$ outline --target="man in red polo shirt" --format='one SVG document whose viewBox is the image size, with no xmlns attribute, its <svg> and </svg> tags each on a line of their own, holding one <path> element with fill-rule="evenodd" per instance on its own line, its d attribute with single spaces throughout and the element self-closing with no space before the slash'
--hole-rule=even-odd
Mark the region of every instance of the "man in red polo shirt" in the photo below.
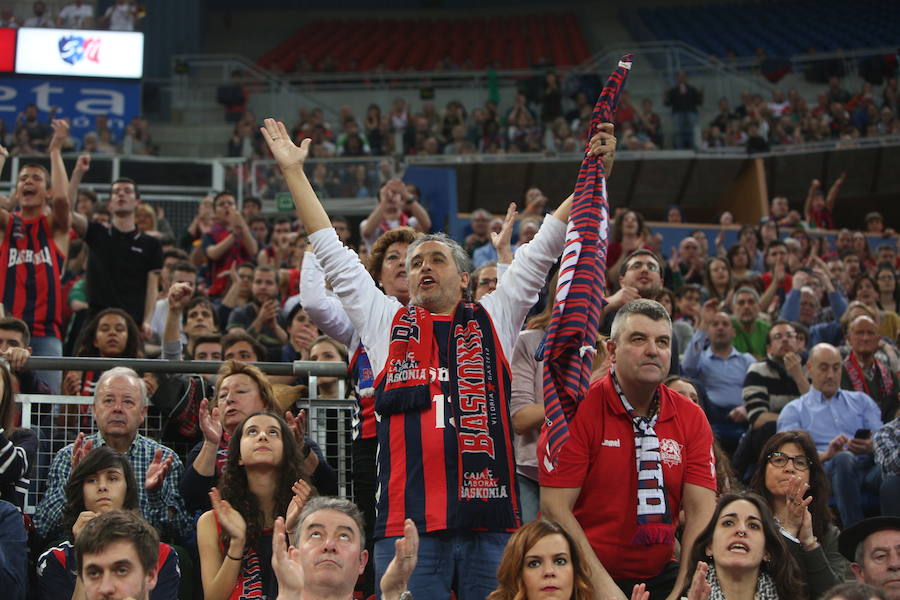
<svg viewBox="0 0 900 600">
<path fill-rule="evenodd" d="M 716 487 L 711 428 L 700 407 L 662 384 L 668 372 L 672 342 L 671 322 L 664 308 L 654 300 L 638 299 L 625 304 L 616 314 L 607 346 L 612 364 L 611 374 L 595 382 L 569 425 L 570 438 L 562 448 L 555 466 L 539 451 L 542 515 L 560 523 L 576 540 L 588 560 L 598 597 L 627 598 L 634 583 L 647 583 L 652 598 L 675 598 L 684 581 L 687 564 L 679 565 L 674 559 L 674 536 L 681 508 L 686 516 L 681 541 L 683 557 L 689 555 L 694 540 L 713 515 Z"/>
</svg>

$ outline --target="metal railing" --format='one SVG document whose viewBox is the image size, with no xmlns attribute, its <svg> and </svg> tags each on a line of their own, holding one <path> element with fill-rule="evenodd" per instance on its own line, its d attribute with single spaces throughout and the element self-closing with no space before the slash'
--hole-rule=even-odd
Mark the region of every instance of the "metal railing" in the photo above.
<svg viewBox="0 0 900 600">
<path fill-rule="evenodd" d="M 268 375 L 308 375 L 308 396 L 295 401 L 294 408 L 307 410 L 307 435 L 319 445 L 329 463 L 338 472 L 338 491 L 343 496 L 350 497 L 352 485 L 350 474 L 350 437 L 352 416 L 355 404 L 352 399 L 324 399 L 318 397 L 318 376 L 339 376 L 338 395 L 345 396 L 344 378 L 347 372 L 344 363 L 296 361 L 292 363 L 252 363 Z M 38 436 L 38 450 L 25 509 L 27 513 L 33 513 L 46 487 L 48 471 L 54 455 L 67 445 L 73 442 L 79 433 L 91 434 L 97 431 L 91 412 L 93 398 L 84 396 L 19 394 L 16 398 L 21 410 L 21 427 L 33 429 Z M 25 368 L 37 370 L 90 370 L 101 371 L 117 366 L 126 366 L 140 372 L 209 374 L 217 372 L 222 363 L 211 361 L 170 361 L 155 359 L 112 359 L 88 357 L 30 357 Z M 151 400 L 147 415 L 138 433 L 165 443 L 159 436 L 164 424 L 163 416 L 155 408 Z M 186 447 L 171 447 L 175 452 L 184 458 L 190 449 Z"/>
</svg>

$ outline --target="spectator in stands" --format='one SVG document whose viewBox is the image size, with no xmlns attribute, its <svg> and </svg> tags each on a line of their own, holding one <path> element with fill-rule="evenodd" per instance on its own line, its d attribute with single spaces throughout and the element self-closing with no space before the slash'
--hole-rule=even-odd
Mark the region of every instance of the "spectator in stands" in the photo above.
<svg viewBox="0 0 900 600">
<path fill-rule="evenodd" d="M 386 366 L 394 370 L 400 361 L 388 361 L 405 347 L 414 353 L 414 360 L 430 362 L 438 369 L 442 364 L 438 357 L 428 358 L 416 347 L 407 347 L 400 337 L 400 328 L 387 325 L 396 319 L 422 319 L 421 330 L 441 344 L 449 339 L 440 333 L 434 315 L 450 315 L 460 306 L 476 315 L 483 325 L 470 321 L 472 327 L 504 332 L 496 340 L 492 334 L 484 338 L 483 354 L 512 353 L 515 335 L 544 283 L 544 276 L 562 248 L 564 223 L 568 216 L 570 199 L 552 217 L 548 217 L 535 239 L 520 251 L 497 290 L 483 299 L 484 305 L 460 304 L 469 279 L 467 258 L 462 248 L 444 235 L 418 239 L 409 250 L 407 265 L 415 310 L 407 310 L 399 301 L 383 296 L 350 251 L 343 248 L 330 226 L 328 216 L 310 189 L 301 167 L 307 156 L 308 141 L 297 147 L 289 140 L 283 124 L 267 118 L 263 135 L 286 176 L 299 216 L 308 229 L 317 256 L 366 346 L 374 373 Z M 476 458 L 488 461 L 479 468 L 491 468 L 493 478 L 489 485 L 498 491 L 513 484 L 514 474 L 480 450 L 473 455 L 459 454 L 455 438 L 442 437 L 453 442 L 443 449 L 425 446 L 423 455 L 415 459 L 443 466 L 437 470 L 447 475 L 442 485 L 423 488 L 421 480 L 408 477 L 419 469 L 405 469 L 406 476 L 394 473 L 383 460 L 379 465 L 380 504 L 377 511 L 375 552 L 376 573 L 384 572 L 388 556 L 393 555 L 394 538 L 404 534 L 397 517 L 397 505 L 388 496 L 395 493 L 413 494 L 422 503 L 433 497 L 449 503 L 446 514 L 417 516 L 416 527 L 428 532 L 419 541 L 429 561 L 409 581 L 410 592 L 430 598 L 449 594 L 453 578 L 460 597 L 484 595 L 497 585 L 493 571 L 509 535 L 505 532 L 520 526 L 518 499 L 475 497 L 472 480 L 464 480 L 462 492 L 457 483 L 457 470 L 470 471 L 465 464 Z M 400 382 L 398 372 L 383 379 L 376 390 L 376 402 L 385 404 L 379 429 L 379 457 L 396 451 L 396 443 L 420 443 L 420 435 L 402 433 L 408 419 L 421 420 L 420 411 L 436 415 L 436 425 L 421 429 L 423 434 L 440 430 L 444 420 L 458 409 L 443 410 L 458 392 L 438 382 L 448 393 L 432 403 L 427 387 L 411 381 L 400 387 L 384 388 L 384 381 Z M 511 431 L 495 431 L 480 439 L 511 461 Z M 479 549 L 477 553 L 465 549 L 448 561 L 447 544 Z M 488 403 L 505 412 L 509 396 L 492 398 Z M 592 151 L 601 150 L 600 138 L 615 141 L 605 128 Z M 399 475 L 405 482 L 401 487 L 386 485 Z M 490 367 L 486 379 L 503 376 Z M 612 143 L 602 147 L 613 152 Z"/>
<path fill-rule="evenodd" d="M 720 597 L 737 598 L 794 598 L 801 597 L 803 590 L 796 563 L 790 559 L 777 523 L 764 499 L 751 491 L 720 495 L 711 519 L 700 533 L 686 562 L 690 568 L 679 596 L 693 598 Z M 734 548 L 739 544 L 746 548 L 746 555 L 736 557 Z"/>
<path fill-rule="evenodd" d="M 900 596 L 896 580 L 898 557 L 898 546 L 900 546 L 900 518 L 893 516 L 869 517 L 851 527 L 843 529 L 839 541 L 840 552 L 851 562 L 850 568 L 857 581 L 874 587 L 888 600 L 897 600 Z"/>
<path fill-rule="evenodd" d="M 842 581 L 848 565 L 838 550 L 839 531 L 833 522 L 828 504 L 831 491 L 828 478 L 813 442 L 807 433 L 802 431 L 786 431 L 772 436 L 763 447 L 758 466 L 748 487 L 767 501 L 780 526 L 785 544 L 800 567 L 808 597 L 819 598 L 826 590 Z"/>
<path fill-rule="evenodd" d="M 31 337 L 31 345 L 39 356 L 62 356 L 62 306 L 65 301 L 62 289 L 63 266 L 69 251 L 70 205 L 66 189 L 66 174 L 61 152 L 61 142 L 69 135 L 66 121 L 53 120 L 53 135 L 50 146 L 51 173 L 39 165 L 23 164 L 19 171 L 15 190 L 19 211 L 12 213 L 0 207 L 0 254 L 6 257 L 0 265 L 0 301 L 9 315 L 24 320 Z M 59 371 L 46 371 L 41 374 L 54 394 L 59 392 L 61 376 Z M 8 156 L 6 149 L 0 145 L 0 171 Z"/>
<path fill-rule="evenodd" d="M 702 289 L 702 295 L 709 299 L 713 299 L 726 305 L 730 304 L 730 300 L 735 288 L 735 280 L 728 262 L 725 258 L 719 257 L 714 257 L 706 260 L 704 268 L 704 285 Z"/>
<path fill-rule="evenodd" d="M 486 245 L 490 245 L 491 239 L 491 234 L 490 227 L 492 216 L 488 211 L 482 208 L 479 208 L 472 212 L 470 220 L 471 232 L 464 240 L 463 247 L 471 257 L 478 248 Z"/>
<path fill-rule="evenodd" d="M 281 348 L 288 340 L 288 335 L 284 328 L 280 315 L 278 273 L 276 269 L 270 266 L 258 266 L 253 272 L 252 293 L 252 301 L 233 310 L 230 315 L 227 330 L 238 329 L 245 331 L 259 340 L 267 350 L 267 358 L 274 361 Z"/>
<path fill-rule="evenodd" d="M 144 15 L 139 6 L 132 0 L 116 0 L 114 4 L 108 8 L 104 14 L 99 20 L 100 26 L 108 26 L 109 30 L 122 31 L 134 31 L 135 25 Z"/>
<path fill-rule="evenodd" d="M 153 142 L 149 130 L 149 122 L 145 119 L 139 116 L 134 116 L 126 127 L 121 146 L 121 153 L 128 155 L 154 155 L 158 154 L 158 148 Z"/>
<path fill-rule="evenodd" d="M 360 231 L 361 237 L 366 246 L 371 249 L 376 239 L 383 233 L 398 226 L 408 226 L 419 232 L 427 232 L 431 227 L 431 220 L 427 212 L 414 196 L 409 195 L 402 181 L 398 179 L 391 179 L 381 186 L 379 193 L 379 200 L 374 210 L 360 223 Z"/>
<path fill-rule="evenodd" d="M 131 462 L 126 455 L 118 453 L 106 446 L 100 446 L 87 452 L 77 466 L 73 469 L 65 486 L 66 505 L 62 515 L 64 539 L 61 543 L 45 551 L 38 559 L 38 587 L 40 600 L 49 600 L 61 597 L 82 598 L 84 593 L 84 580 L 77 575 L 74 543 L 85 526 L 101 515 L 116 511 L 126 511 L 136 516 L 140 515 L 139 493 Z M 150 594 L 150 600 L 173 600 L 177 598 L 181 578 L 178 557 L 174 549 L 166 543 L 159 543 L 157 561 L 153 564 L 158 565 L 157 582 Z"/>
<path fill-rule="evenodd" d="M 25 19 L 23 23 L 23 27 L 54 27 L 54 21 L 49 11 L 47 10 L 45 2 L 41 1 L 37 1 L 33 3 L 33 15 Z"/>
<path fill-rule="evenodd" d="M 792 289 L 787 295 L 780 312 L 781 319 L 800 323 L 809 329 L 817 324 L 830 322 L 840 318 L 847 309 L 847 299 L 845 295 L 836 289 L 830 278 L 820 266 L 812 270 L 801 270 L 792 275 Z M 828 306 L 822 307 L 822 298 L 827 299 Z"/>
<path fill-rule="evenodd" d="M 169 304 L 167 298 L 172 285 L 177 283 L 186 285 L 191 289 L 186 298 L 189 300 L 197 286 L 197 269 L 187 261 L 182 260 L 177 262 L 173 262 L 163 270 L 164 274 L 168 270 L 166 281 L 163 285 L 162 298 L 156 301 L 154 312 L 150 324 L 154 343 L 159 343 L 163 338 L 163 331 L 166 325 L 166 321 L 169 310 Z M 184 337 L 183 342 L 188 340 Z M 211 333 L 210 330 L 204 333 Z M 178 329 L 180 334 L 180 325 Z"/>
<path fill-rule="evenodd" d="M 297 360 L 309 360 L 312 342 L 320 335 L 319 329 L 298 301 L 289 313 L 287 319 L 287 341 L 281 348 L 278 360 L 285 362 L 291 362 Z"/>
<path fill-rule="evenodd" d="M 194 296 L 195 286 L 188 281 L 174 281 L 167 293 L 167 297 L 159 302 L 165 302 L 163 328 L 161 334 L 163 358 L 174 360 L 181 360 L 182 347 L 186 348 L 189 356 L 193 356 L 193 351 L 198 337 L 219 334 L 214 305 L 205 296 Z"/>
<path fill-rule="evenodd" d="M 897 283 L 897 271 L 892 262 L 879 261 L 875 271 L 875 278 L 878 286 L 879 298 L 877 303 L 879 308 L 882 310 L 896 313 L 900 304 L 900 287 Z"/>
<path fill-rule="evenodd" d="M 21 513 L 13 504 L 0 499 L 0 582 L 8 597 L 12 600 L 26 600 L 29 580 L 28 545 L 29 540 Z"/>
<path fill-rule="evenodd" d="M 21 151 L 17 154 L 40 153 L 47 147 L 51 137 L 54 132 L 49 123 L 43 123 L 38 120 L 38 109 L 36 104 L 27 104 L 23 112 L 17 116 L 14 134 L 17 140 L 17 145 L 25 145 L 34 149 L 29 152 Z M 19 139 L 20 133 L 24 131 L 26 135 L 22 140 Z"/>
<path fill-rule="evenodd" d="M 620 597 L 638 581 L 645 582 L 653 597 L 665 597 L 683 586 L 689 565 L 670 561 L 679 511 L 684 508 L 683 554 L 689 554 L 696 537 L 712 513 L 716 486 L 712 455 L 712 432 L 699 406 L 661 384 L 668 371 L 671 334 L 671 324 L 661 305 L 651 300 L 635 300 L 620 308 L 613 323 L 611 340 L 606 344 L 615 370 L 592 386 L 588 400 L 569 423 L 570 440 L 561 448 L 557 465 L 551 469 L 550 463 L 539 459 L 542 515 L 559 522 L 585 551 L 595 590 L 601 597 Z M 664 439 L 674 436 L 682 459 L 675 470 L 672 462 L 663 460 L 654 474 L 636 473 L 633 461 L 611 444 L 600 444 L 606 439 L 630 440 L 639 417 L 647 424 L 643 434 Z M 646 488 L 650 478 L 659 502 L 653 508 L 655 531 L 652 544 L 647 535 L 638 488 Z M 622 495 L 621 502 L 601 502 L 603 481 L 611 476 L 626 483 L 630 492 Z M 668 451 L 661 444 L 660 453 Z M 661 535 L 668 528 L 671 535 Z M 611 533 L 613 524 L 618 533 Z"/>
<path fill-rule="evenodd" d="M 783 196 L 776 196 L 771 199 L 769 209 L 769 216 L 763 218 L 763 221 L 770 219 L 775 220 L 779 226 L 785 226 L 789 227 L 797 224 L 801 221 L 801 217 L 799 213 L 790 209 L 789 203 L 787 197 Z"/>
<path fill-rule="evenodd" d="M 216 98 L 217 102 L 223 106 L 225 111 L 224 120 L 229 123 L 238 123 L 246 111 L 246 107 L 248 94 L 243 85 L 243 73 L 239 70 L 234 70 L 231 74 L 231 80 L 229 84 L 221 86 L 217 89 Z"/>
<path fill-rule="evenodd" d="M 878 301 L 879 295 L 877 282 L 870 276 L 866 274 L 861 274 L 854 282 L 849 294 L 849 299 L 859 301 L 878 312 L 879 334 L 892 341 L 897 340 L 900 333 L 900 316 L 893 312 L 883 310 L 878 307 Z"/>
<path fill-rule="evenodd" d="M 248 218 L 246 216 L 245 218 L 251 231 L 259 246 L 262 247 L 267 244 L 269 237 L 269 225 L 267 219 L 259 214 Z"/>
<path fill-rule="evenodd" d="M 271 266 L 277 268 L 285 268 L 289 266 L 291 262 L 291 250 L 290 245 L 292 230 L 292 218 L 285 216 L 280 216 L 275 219 L 272 230 L 270 244 L 262 247 L 257 257 L 257 264 Z M 260 241 L 260 246 L 265 242 Z"/>
<path fill-rule="evenodd" d="M 209 493 L 213 508 L 198 519 L 197 538 L 204 594 L 205 598 L 224 600 L 233 596 L 262 592 L 267 598 L 276 596 L 277 585 L 267 551 L 271 546 L 272 528 L 276 517 L 285 516 L 286 531 L 294 532 L 299 524 L 300 511 L 312 491 L 302 464 L 301 450 L 289 426 L 284 420 L 272 413 L 256 412 L 241 420 L 229 442 L 219 490 L 214 486 Z"/>
<path fill-rule="evenodd" d="M 735 454 L 735 467 L 739 474 L 743 474 L 749 466 L 755 463 L 766 440 L 775 433 L 777 420 L 784 406 L 809 390 L 809 383 L 804 372 L 800 356 L 797 352 L 796 331 L 789 322 L 775 322 L 765 335 L 766 351 L 765 359 L 752 364 L 748 369 L 743 384 L 742 398 L 750 428 L 749 435 Z"/>
<path fill-rule="evenodd" d="M 731 311 L 733 315 L 734 329 L 737 334 L 734 345 L 740 352 L 748 352 L 754 356 L 760 357 L 765 355 L 766 339 L 770 326 L 768 322 L 760 318 L 760 300 L 759 293 L 751 287 L 739 287 L 731 297 Z"/>
<path fill-rule="evenodd" d="M 232 265 L 251 261 L 258 251 L 258 244 L 242 215 L 236 208 L 234 193 L 223 191 L 216 195 L 213 201 L 213 224 L 203 236 L 202 247 L 210 263 L 208 295 L 213 298 L 221 298 L 226 292 L 231 280 L 229 273 Z"/>
<path fill-rule="evenodd" d="M 38 438 L 36 432 L 28 428 L 17 427 L 19 416 L 16 401 L 16 384 L 9 366 L 3 363 L 0 367 L 0 500 L 10 503 L 20 511 L 24 511 L 30 476 L 36 463 Z M 19 359 L 12 364 L 21 363 Z"/>
<path fill-rule="evenodd" d="M 140 485 L 138 491 L 142 513 L 162 534 L 165 539 L 180 540 L 190 533 L 192 525 L 178 490 L 183 470 L 181 461 L 174 452 L 155 441 L 138 433 L 138 428 L 143 424 L 147 410 L 147 391 L 145 383 L 133 370 L 123 367 L 114 367 L 100 376 L 94 397 L 93 414 L 99 432 L 88 436 L 80 434 L 73 444 L 68 445 L 55 455 L 51 464 L 47 490 L 40 502 L 35 517 L 35 524 L 40 534 L 47 540 L 60 536 L 60 520 L 65 500 L 64 487 L 71 471 L 92 447 L 105 445 L 129 457 Z"/>
<path fill-rule="evenodd" d="M 272 550 L 272 566 L 278 580 L 279 594 L 298 599 L 315 598 L 350 598 L 353 594 L 354 584 L 369 561 L 369 554 L 365 548 L 366 536 L 363 530 L 363 517 L 355 504 L 343 499 L 319 496 L 310 499 L 301 510 L 298 528 L 293 532 L 286 532 L 286 520 L 280 517 L 275 520 Z M 417 563 L 419 537 L 412 519 L 406 519 L 403 525 L 405 533 L 395 546 L 393 557 L 380 582 L 381 599 L 386 600 L 402 600 L 409 597 L 408 583 Z M 289 554 L 285 533 L 288 533 L 292 544 Z M 334 557 L 334 561 L 322 559 L 329 556 Z"/>
<path fill-rule="evenodd" d="M 112 511 L 99 517 L 87 525 L 75 543 L 75 562 L 78 577 L 85 591 L 84 600 L 104 600 L 108 598 L 132 598 L 136 600 L 150 600 L 150 594 L 158 583 L 159 567 L 159 535 L 145 520 L 131 513 L 119 511 Z"/>
<path fill-rule="evenodd" d="M 737 351 L 733 345 L 735 331 L 728 313 L 718 311 L 716 300 L 711 300 L 705 303 L 695 326 L 696 331 L 686 348 L 681 364 L 682 373 L 703 385 L 709 397 L 709 404 L 706 408 L 706 413 L 714 433 L 729 453 L 733 452 L 739 439 L 746 429 L 745 418 L 741 411 L 735 410 L 742 405 L 742 382 L 754 359 L 749 353 Z"/>
<path fill-rule="evenodd" d="M 849 355 L 844 359 L 840 384 L 842 389 L 851 390 L 864 393 L 874 400 L 880 409 L 882 422 L 887 422 L 896 415 L 898 408 L 898 395 L 900 388 L 896 374 L 891 370 L 890 365 L 883 364 L 875 355 L 880 341 L 876 324 L 871 317 L 863 315 L 854 318 L 849 324 L 846 336 L 850 349 Z"/>
<path fill-rule="evenodd" d="M 155 305 L 159 274 L 162 264 L 162 249 L 159 240 L 140 232 L 136 226 L 135 214 L 140 197 L 136 182 L 127 178 L 121 178 L 113 182 L 111 190 L 110 208 L 113 215 L 111 228 L 92 221 L 88 223 L 81 215 L 73 215 L 75 229 L 83 232 L 90 251 L 88 263 L 87 285 L 90 314 L 96 315 L 104 309 L 114 307 L 123 309 L 138 323 L 142 323 L 145 336 L 150 334 L 149 324 Z"/>
<path fill-rule="evenodd" d="M 673 251 L 673 259 L 670 265 L 673 271 L 679 272 L 684 282 L 698 285 L 703 283 L 704 263 L 705 257 L 701 251 L 700 243 L 690 235 L 681 240 L 676 256 Z"/>
<path fill-rule="evenodd" d="M 738 118 L 738 116 L 735 112 L 731 110 L 729 101 L 727 97 L 721 97 L 718 102 L 718 112 L 715 118 L 710 123 L 710 128 L 715 127 L 724 132 L 727 128 L 730 121 Z"/>
<path fill-rule="evenodd" d="M 626 260 L 635 251 L 642 248 L 650 249 L 646 244 L 644 219 L 641 213 L 631 210 L 624 210 L 616 217 L 611 240 L 608 245 L 607 258 L 608 271 L 615 272 L 621 267 L 622 261 Z"/>
<path fill-rule="evenodd" d="M 882 427 L 881 410 L 866 393 L 840 390 L 841 356 L 835 348 L 827 344 L 818 344 L 811 349 L 808 368 L 813 383 L 809 391 L 785 406 L 778 418 L 778 431 L 797 430 L 807 431 L 815 445 L 832 483 L 832 494 L 845 529 L 863 519 L 861 494 L 864 489 L 877 493 L 881 480 L 880 467 L 874 463 L 872 435 Z"/>
<path fill-rule="evenodd" d="M 38 372 L 26 369 L 26 364 L 33 351 L 30 345 L 31 338 L 27 324 L 23 321 L 14 317 L 1 317 L 0 322 L 0 357 L 6 361 L 15 378 L 17 392 L 25 394 L 48 394 L 52 393 L 47 383 L 39 377 Z"/>
<path fill-rule="evenodd" d="M 688 149 L 694 147 L 694 131 L 697 123 L 698 113 L 698 108 L 703 102 L 702 92 L 687 83 L 687 74 L 683 71 L 679 71 L 676 77 L 676 85 L 668 90 L 665 95 L 664 104 L 671 107 L 672 111 L 674 126 L 673 146 L 677 149 Z"/>
<path fill-rule="evenodd" d="M 525 525 L 513 535 L 504 552 L 498 571 L 498 588 L 489 595 L 486 600 L 535 600 L 553 595 L 572 600 L 587 600 L 594 597 L 594 590 L 583 552 L 571 535 L 557 523 L 540 518 Z"/>
<path fill-rule="evenodd" d="M 68 4 L 61 9 L 57 17 L 56 22 L 57 26 L 69 29 L 89 29 L 93 26 L 94 14 L 94 9 L 93 5 L 82 0 L 74 0 L 74 2 Z"/>
</svg>

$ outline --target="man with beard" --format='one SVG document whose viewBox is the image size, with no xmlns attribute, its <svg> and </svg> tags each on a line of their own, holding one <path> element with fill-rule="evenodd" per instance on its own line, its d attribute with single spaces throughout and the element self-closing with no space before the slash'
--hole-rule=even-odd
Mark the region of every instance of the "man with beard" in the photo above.
<svg viewBox="0 0 900 600">
<path fill-rule="evenodd" d="M 760 310 L 760 296 L 755 289 L 748 287 L 740 287 L 732 296 L 731 304 L 733 325 L 736 333 L 734 345 L 740 352 L 748 352 L 758 359 L 765 356 L 767 335 L 771 326 L 766 321 L 759 318 Z"/>
<path fill-rule="evenodd" d="M 282 346 L 288 342 L 288 336 L 280 315 L 278 274 L 274 267 L 261 265 L 254 270 L 252 286 L 253 301 L 232 311 L 229 317 L 227 329 L 231 331 L 239 328 L 256 338 L 266 349 L 269 360 L 279 360 Z"/>
<path fill-rule="evenodd" d="M 797 340 L 795 328 L 790 322 L 776 321 L 766 335 L 766 358 L 749 366 L 744 380 L 742 396 L 750 427 L 749 435 L 737 450 L 734 460 L 736 470 L 741 475 L 750 464 L 755 464 L 766 440 L 775 433 L 777 420 L 782 409 L 790 402 L 809 390 L 809 383 L 804 372 L 801 358 L 797 351 Z"/>
<path fill-rule="evenodd" d="M 614 294 L 608 298 L 608 302 L 602 313 L 600 328 L 600 332 L 606 336 L 610 335 L 611 326 L 618 309 L 628 302 L 640 298 L 656 300 L 663 288 L 662 279 L 663 262 L 653 251 L 643 248 L 632 252 L 620 266 L 618 275 L 620 289 Z M 679 370 L 679 347 L 676 339 L 673 335 L 669 374 L 677 374 Z"/>
</svg>

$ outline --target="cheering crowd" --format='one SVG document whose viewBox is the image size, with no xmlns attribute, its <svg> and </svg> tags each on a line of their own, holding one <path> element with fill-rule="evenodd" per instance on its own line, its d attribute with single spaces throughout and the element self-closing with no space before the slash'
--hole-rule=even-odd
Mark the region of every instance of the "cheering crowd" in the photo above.
<svg viewBox="0 0 900 600">
<path fill-rule="evenodd" d="M 900 487 L 897 250 L 889 237 L 872 252 L 864 235 L 841 229 L 833 250 L 806 227 L 833 227 L 840 182 L 825 190 L 814 181 L 803 216 L 790 212 L 786 198 L 774 198 L 768 219 L 743 228 L 734 247 L 695 232 L 664 258 L 641 214 L 622 208 L 610 224 L 606 300 L 594 355 L 591 389 L 568 425 L 568 440 L 553 461 L 544 457 L 537 437 L 545 422 L 541 339 L 550 322 L 572 197 L 550 212 L 548 199 L 535 188 L 500 220 L 478 212 L 464 241 L 436 233 L 416 189 L 392 178 L 379 187 L 377 206 L 360 227 L 360 244 L 344 219 L 325 213 L 306 165 L 312 142 L 294 137 L 284 124 L 268 118 L 259 132 L 295 201 L 296 218 L 278 217 L 270 225 L 251 201 L 239 208 L 229 191 L 204 200 L 179 249 L 132 179 L 112 181 L 106 204 L 78 189 L 90 158 L 66 172 L 61 152 L 68 124 L 55 119 L 49 146 L 51 170 L 25 163 L 15 175 L 15 193 L 0 212 L 2 286 L 0 434 L 0 574 L 9 597 L 78 598 L 204 598 L 350 598 L 355 593 L 389 598 L 527 599 L 550 598 L 900 598 Z M 303 378 L 267 376 L 250 362 L 299 360 L 344 363 L 353 394 L 352 499 L 338 497 L 336 462 L 307 435 Z M 138 373 L 121 365 L 105 371 L 33 371 L 30 355 L 224 361 L 214 380 L 195 374 Z M 89 397 L 90 406 L 62 405 L 21 428 L 15 395 L 58 392 Z M 606 123 L 587 148 L 613 174 L 617 137 Z M 343 388 L 335 378 L 319 377 L 317 398 L 337 398 Z M 149 409 L 162 417 L 161 429 L 149 437 L 140 433 Z M 39 500 L 33 515 L 23 515 L 29 486 Z"/>
</svg>

